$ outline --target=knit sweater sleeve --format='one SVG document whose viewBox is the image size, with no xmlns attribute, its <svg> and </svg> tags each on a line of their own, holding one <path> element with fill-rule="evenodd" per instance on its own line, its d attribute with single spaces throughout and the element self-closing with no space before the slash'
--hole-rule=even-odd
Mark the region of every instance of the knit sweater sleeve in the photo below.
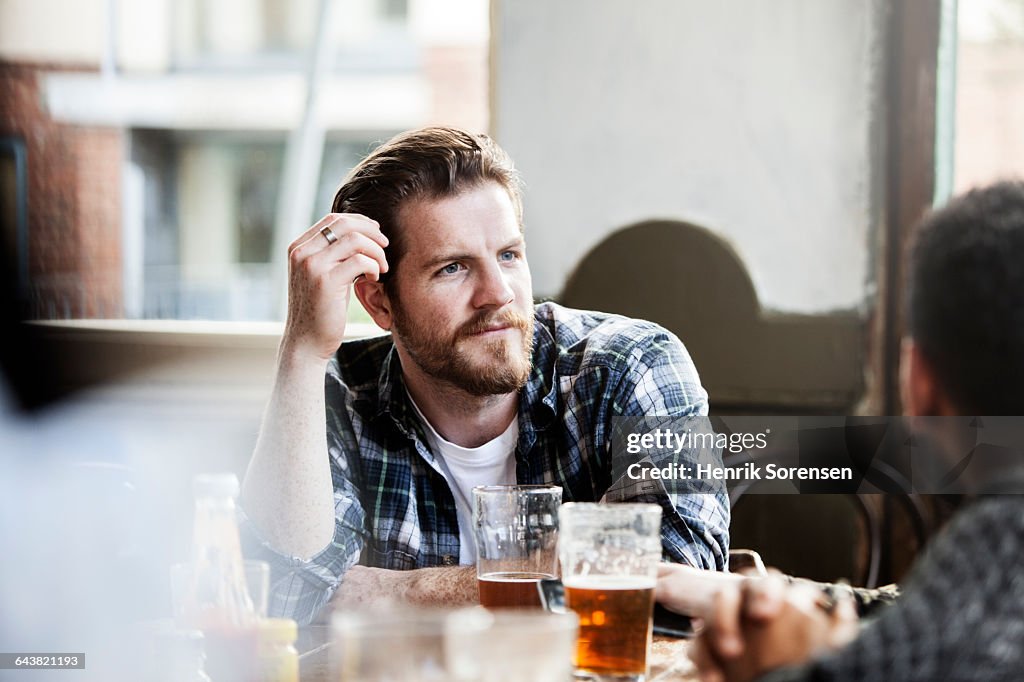
<svg viewBox="0 0 1024 682">
<path fill-rule="evenodd" d="M 763 677 L 763 681 L 850 682 L 857 680 L 884 680 L 906 682 L 929 682 L 935 680 L 1020 680 L 1024 672 L 1024 577 L 1015 569 L 1024 553 L 1024 496 L 995 496 L 978 500 L 962 511 L 935 539 L 917 563 L 899 602 L 883 610 L 876 620 L 867 624 L 856 640 L 843 649 L 805 667 L 780 670 Z"/>
</svg>

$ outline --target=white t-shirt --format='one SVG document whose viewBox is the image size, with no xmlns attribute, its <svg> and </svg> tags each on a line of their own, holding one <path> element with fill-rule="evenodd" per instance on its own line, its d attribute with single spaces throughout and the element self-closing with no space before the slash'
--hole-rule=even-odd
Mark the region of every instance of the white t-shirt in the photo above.
<svg viewBox="0 0 1024 682">
<path fill-rule="evenodd" d="M 410 401 L 425 426 L 426 437 L 431 450 L 438 459 L 441 473 L 447 481 L 455 498 L 460 539 L 460 564 L 467 565 L 476 564 L 477 550 L 472 519 L 472 489 L 481 485 L 511 485 L 516 483 L 516 461 L 514 455 L 519 433 L 517 415 L 503 433 L 490 441 L 476 448 L 465 448 L 445 440 L 432 426 L 410 395 Z"/>
</svg>

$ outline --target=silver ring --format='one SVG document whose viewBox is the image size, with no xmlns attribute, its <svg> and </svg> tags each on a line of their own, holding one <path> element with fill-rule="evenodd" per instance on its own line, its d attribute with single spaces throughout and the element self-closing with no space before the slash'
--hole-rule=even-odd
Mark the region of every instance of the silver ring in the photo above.
<svg viewBox="0 0 1024 682">
<path fill-rule="evenodd" d="M 324 226 L 320 231 L 327 241 L 328 245 L 332 244 L 338 240 L 338 238 L 331 228 L 328 226 Z"/>
</svg>

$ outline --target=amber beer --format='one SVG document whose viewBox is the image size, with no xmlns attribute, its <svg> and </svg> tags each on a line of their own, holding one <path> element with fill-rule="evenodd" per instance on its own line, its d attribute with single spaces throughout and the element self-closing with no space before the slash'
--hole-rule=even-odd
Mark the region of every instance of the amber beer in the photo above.
<svg viewBox="0 0 1024 682">
<path fill-rule="evenodd" d="M 477 568 L 480 602 L 485 608 L 541 608 L 538 581 L 557 576 L 558 509 L 561 502 L 561 488 L 543 485 L 515 485 L 511 486 L 480 486 L 473 489 L 473 513 L 474 535 L 478 549 Z"/>
<path fill-rule="evenodd" d="M 577 670 L 602 675 L 646 675 L 647 657 L 652 635 L 652 615 L 654 602 L 655 580 L 647 576 L 590 575 L 573 577 L 565 581 L 565 602 L 580 618 L 575 663 Z"/>
<path fill-rule="evenodd" d="M 642 682 L 646 677 L 648 651 L 651 644 L 653 603 L 657 572 L 662 552 L 660 534 L 662 509 L 656 504 L 611 503 L 603 504 L 570 502 L 560 508 L 560 560 L 566 605 L 579 616 L 579 632 L 576 656 L 577 673 L 583 676 Z"/>
<path fill-rule="evenodd" d="M 494 572 L 478 576 L 480 600 L 481 605 L 492 608 L 541 608 L 541 604 L 538 588 L 539 580 L 554 578 L 552 575 L 540 573 Z"/>
</svg>

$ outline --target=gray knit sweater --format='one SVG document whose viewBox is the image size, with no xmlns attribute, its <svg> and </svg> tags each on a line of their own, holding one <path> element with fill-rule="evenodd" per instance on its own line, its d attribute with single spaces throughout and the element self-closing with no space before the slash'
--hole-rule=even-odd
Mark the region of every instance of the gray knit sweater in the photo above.
<svg viewBox="0 0 1024 682">
<path fill-rule="evenodd" d="M 777 670 L 761 678 L 761 682 L 801 682 L 894 681 L 902 682 L 971 681 L 1024 681 L 1024 495 L 1003 495 L 980 498 L 967 505 L 933 541 L 914 567 L 899 602 L 883 608 L 877 619 L 866 625 L 857 639 L 844 649 L 804 667 Z"/>
</svg>

